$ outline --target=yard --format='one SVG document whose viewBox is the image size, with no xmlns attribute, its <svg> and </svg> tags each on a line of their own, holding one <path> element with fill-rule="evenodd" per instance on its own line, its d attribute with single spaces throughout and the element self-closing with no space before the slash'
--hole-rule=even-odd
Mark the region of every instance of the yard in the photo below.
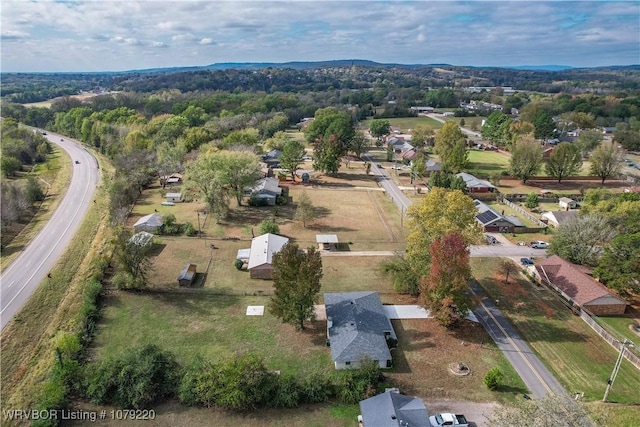
<svg viewBox="0 0 640 427">
<path fill-rule="evenodd" d="M 601 400 L 618 353 L 578 317 L 574 315 L 560 303 L 553 293 L 545 288 L 536 287 L 520 274 L 512 276 L 509 284 L 504 284 L 504 277 L 497 273 L 500 259 L 471 259 L 474 276 L 492 298 L 500 299 L 500 308 L 569 392 L 584 392 L 585 400 Z M 624 360 L 609 398 L 612 402 L 639 404 L 640 400 L 640 371 Z"/>
<path fill-rule="evenodd" d="M 629 182 L 622 180 L 607 180 L 603 185 L 599 179 L 589 180 L 574 180 L 566 179 L 559 183 L 555 180 L 535 180 L 537 179 L 528 180 L 526 184 L 522 184 L 521 180 L 506 179 L 502 179 L 497 186 L 500 192 L 504 194 L 527 194 L 532 193 L 540 194 L 540 190 L 549 190 L 556 194 L 563 194 L 567 195 L 584 193 L 583 192 L 592 188 L 606 188 L 615 192 L 621 192 L 623 188 L 629 186 Z"/>
</svg>

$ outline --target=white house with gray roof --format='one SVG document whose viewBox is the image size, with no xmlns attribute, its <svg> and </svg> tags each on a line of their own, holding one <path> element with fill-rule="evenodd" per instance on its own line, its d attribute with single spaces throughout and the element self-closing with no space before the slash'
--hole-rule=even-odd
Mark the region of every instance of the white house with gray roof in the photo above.
<svg viewBox="0 0 640 427">
<path fill-rule="evenodd" d="M 412 397 L 401 394 L 396 390 L 389 390 L 383 393 L 359 402 L 360 407 L 362 423 L 364 427 L 430 427 L 428 411 L 422 400 L 416 397 Z"/>
<path fill-rule="evenodd" d="M 328 342 L 336 369 L 357 368 L 363 358 L 368 358 L 377 362 L 381 368 L 388 368 L 392 366 L 392 357 L 387 342 L 387 338 L 397 339 L 394 329 L 383 307 L 379 296 L 376 292 L 368 291 L 333 293 L 324 293 L 324 298 L 327 321 L 327 330 Z"/>
</svg>

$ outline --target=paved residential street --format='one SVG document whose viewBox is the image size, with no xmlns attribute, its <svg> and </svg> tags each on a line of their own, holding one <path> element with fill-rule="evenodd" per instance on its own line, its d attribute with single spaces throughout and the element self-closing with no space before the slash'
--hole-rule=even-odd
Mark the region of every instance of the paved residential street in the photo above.
<svg viewBox="0 0 640 427">
<path fill-rule="evenodd" d="M 471 290 L 478 295 L 485 295 L 483 300 L 474 312 L 478 319 L 524 381 L 533 397 L 540 398 L 549 393 L 564 393 L 563 387 L 532 351 L 528 345 L 506 319 L 493 302 L 489 300 L 479 286 L 474 283 Z M 475 246 L 470 247 L 470 257 L 526 257 L 533 258 L 546 255 L 546 250 L 538 249 L 510 244 L 506 242 L 502 244 Z M 370 157 L 365 155 L 364 158 L 372 163 L 372 171 L 399 209 L 405 212 L 412 203 L 402 192 L 384 170 L 378 167 Z M 466 131 L 467 134 L 478 135 L 474 132 Z M 437 117 L 432 118 L 442 121 Z"/>
<path fill-rule="evenodd" d="M 67 192 L 54 213 L 48 222 L 23 251 L 8 267 L 4 269 L 0 278 L 0 321 L 2 329 L 21 308 L 38 286 L 46 279 L 47 275 L 76 233 L 94 197 L 94 191 L 99 179 L 99 171 L 96 159 L 80 145 L 58 135 L 48 133 L 46 137 L 67 152 L 73 164 L 73 173 Z"/>
</svg>

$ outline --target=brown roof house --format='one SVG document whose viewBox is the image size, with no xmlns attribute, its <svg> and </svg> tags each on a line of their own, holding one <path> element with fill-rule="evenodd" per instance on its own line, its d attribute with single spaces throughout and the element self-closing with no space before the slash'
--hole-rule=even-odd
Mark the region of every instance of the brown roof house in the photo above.
<svg viewBox="0 0 640 427">
<path fill-rule="evenodd" d="M 285 237 L 269 233 L 253 238 L 248 260 L 248 269 L 250 274 L 250 278 L 255 279 L 272 279 L 272 274 L 273 270 L 272 263 L 273 254 L 278 252 L 288 243 L 289 239 Z"/>
<path fill-rule="evenodd" d="M 564 297 L 573 302 L 582 309 L 585 309 L 596 315 L 615 315 L 624 313 L 627 305 L 625 301 L 609 291 L 606 287 L 582 271 L 580 267 L 555 255 L 539 263 L 535 267 L 536 276 L 539 280 L 548 284 L 561 293 Z"/>
</svg>

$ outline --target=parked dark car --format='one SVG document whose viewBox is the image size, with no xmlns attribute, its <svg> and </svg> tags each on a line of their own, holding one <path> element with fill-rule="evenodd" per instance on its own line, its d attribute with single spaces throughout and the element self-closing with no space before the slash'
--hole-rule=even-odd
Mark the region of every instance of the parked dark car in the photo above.
<svg viewBox="0 0 640 427">
<path fill-rule="evenodd" d="M 520 260 L 523 266 L 529 266 L 534 265 L 534 261 L 529 258 L 521 258 Z"/>
</svg>

